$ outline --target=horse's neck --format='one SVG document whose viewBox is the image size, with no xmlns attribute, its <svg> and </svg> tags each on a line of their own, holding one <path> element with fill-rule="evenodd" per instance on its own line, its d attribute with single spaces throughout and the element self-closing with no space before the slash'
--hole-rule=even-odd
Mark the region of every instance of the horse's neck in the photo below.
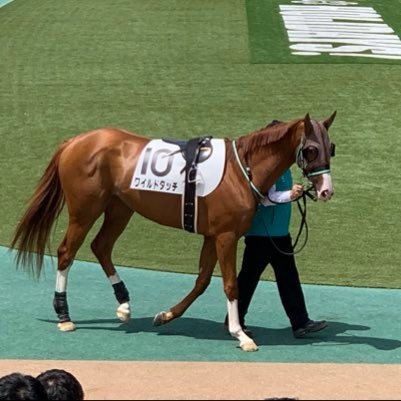
<svg viewBox="0 0 401 401">
<path fill-rule="evenodd" d="M 291 167 L 294 163 L 296 159 L 296 154 L 300 139 L 296 138 L 284 138 L 279 141 L 267 145 L 261 148 L 251 156 L 249 164 L 252 174 L 252 180 L 262 193 L 266 193 L 269 189 L 287 169 Z"/>
</svg>

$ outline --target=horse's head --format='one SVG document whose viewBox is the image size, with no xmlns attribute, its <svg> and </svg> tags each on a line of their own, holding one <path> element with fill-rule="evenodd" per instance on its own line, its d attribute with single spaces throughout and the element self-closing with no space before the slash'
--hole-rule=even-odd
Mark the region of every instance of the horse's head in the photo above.
<svg viewBox="0 0 401 401">
<path fill-rule="evenodd" d="M 328 201 L 334 193 L 330 171 L 330 159 L 335 155 L 335 144 L 331 142 L 328 134 L 328 130 L 335 118 L 336 111 L 330 117 L 325 120 L 321 121 L 312 120 L 308 113 L 303 120 L 304 124 L 304 131 L 300 146 L 297 152 L 297 164 L 302 169 L 304 174 L 314 186 L 316 190 L 318 200 Z"/>
</svg>

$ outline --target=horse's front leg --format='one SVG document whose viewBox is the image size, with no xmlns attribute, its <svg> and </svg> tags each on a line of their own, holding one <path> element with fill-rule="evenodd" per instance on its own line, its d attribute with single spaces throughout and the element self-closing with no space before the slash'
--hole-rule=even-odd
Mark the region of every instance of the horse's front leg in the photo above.
<svg viewBox="0 0 401 401">
<path fill-rule="evenodd" d="M 227 297 L 228 316 L 229 330 L 231 335 L 240 341 L 240 347 L 245 351 L 257 351 L 258 348 L 254 341 L 244 333 L 239 320 L 238 305 L 238 292 L 236 268 L 236 258 L 238 239 L 237 235 L 235 233 L 228 232 L 219 235 L 216 239 L 216 248 L 223 280 L 224 290 Z"/>
<path fill-rule="evenodd" d="M 157 314 L 154 319 L 154 325 L 159 326 L 167 323 L 176 318 L 180 317 L 188 308 L 206 289 L 210 283 L 212 274 L 217 261 L 216 249 L 214 240 L 210 237 L 205 236 L 199 262 L 199 273 L 194 287 L 190 293 L 179 303 L 173 307 L 168 312 L 162 311 Z"/>
</svg>

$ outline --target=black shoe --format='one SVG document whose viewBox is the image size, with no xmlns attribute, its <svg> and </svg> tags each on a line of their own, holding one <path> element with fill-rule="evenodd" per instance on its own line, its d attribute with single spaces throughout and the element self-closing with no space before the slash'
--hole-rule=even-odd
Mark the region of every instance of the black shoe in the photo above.
<svg viewBox="0 0 401 401">
<path fill-rule="evenodd" d="M 304 337 L 307 333 L 317 332 L 324 329 L 328 326 L 327 322 L 323 320 L 321 321 L 316 321 L 310 320 L 301 327 L 293 331 L 293 334 L 295 338 L 300 338 Z"/>
</svg>

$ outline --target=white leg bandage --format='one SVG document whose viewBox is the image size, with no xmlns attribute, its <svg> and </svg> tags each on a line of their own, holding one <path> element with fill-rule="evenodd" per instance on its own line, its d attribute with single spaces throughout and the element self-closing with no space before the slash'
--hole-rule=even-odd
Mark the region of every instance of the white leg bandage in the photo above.
<svg viewBox="0 0 401 401">
<path fill-rule="evenodd" d="M 121 280 L 118 274 L 118 273 L 113 274 L 115 275 L 109 276 L 109 279 L 112 285 L 119 284 L 117 283 L 121 282 Z"/>
<path fill-rule="evenodd" d="M 60 271 L 61 270 L 57 270 L 56 282 L 56 286 L 55 291 L 61 293 L 66 292 L 67 288 L 68 278 L 68 274 L 71 266 L 70 266 L 64 270 Z"/>
</svg>

